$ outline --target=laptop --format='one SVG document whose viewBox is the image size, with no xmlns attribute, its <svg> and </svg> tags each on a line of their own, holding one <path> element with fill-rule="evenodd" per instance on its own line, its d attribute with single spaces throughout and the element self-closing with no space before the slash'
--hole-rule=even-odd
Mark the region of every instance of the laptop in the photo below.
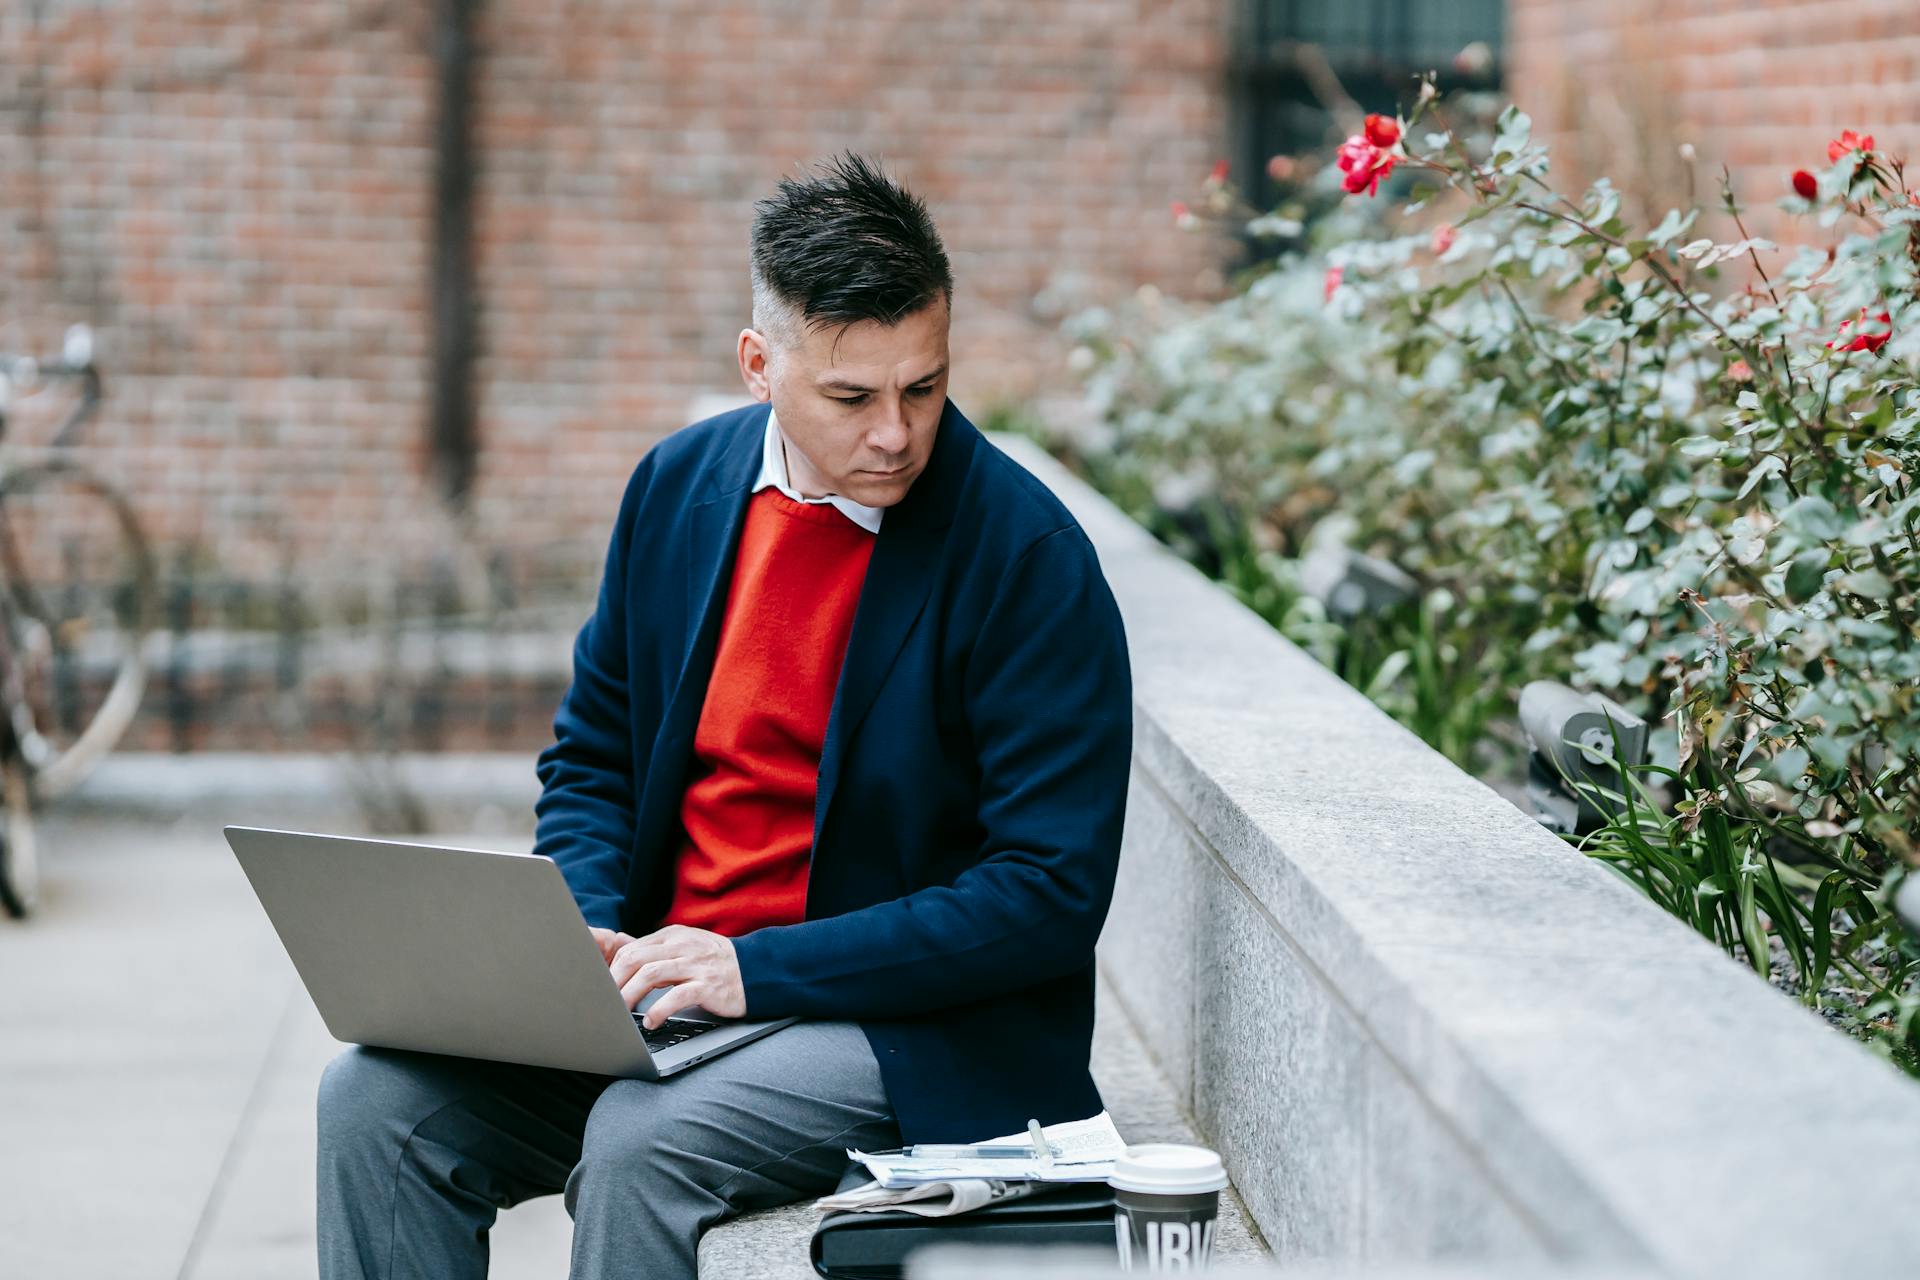
<svg viewBox="0 0 1920 1280">
<path fill-rule="evenodd" d="M 639 1019 L 670 987 L 649 992 L 631 1013 L 556 864 L 548 857 L 229 825 L 227 840 L 331 1034 L 340 1041 L 647 1079 L 663 1079 L 799 1020 L 727 1020 L 694 1005 L 647 1032 Z"/>
</svg>

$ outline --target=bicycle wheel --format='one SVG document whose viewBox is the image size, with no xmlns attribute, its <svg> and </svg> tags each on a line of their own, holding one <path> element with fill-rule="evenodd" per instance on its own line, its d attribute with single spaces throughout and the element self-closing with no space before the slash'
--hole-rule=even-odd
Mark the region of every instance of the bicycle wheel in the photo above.
<svg viewBox="0 0 1920 1280">
<path fill-rule="evenodd" d="M 72 789 L 117 743 L 136 715 L 146 682 L 145 640 L 157 617 L 158 593 L 151 550 L 134 511 L 118 489 L 77 461 L 56 454 L 0 474 L 0 606 L 19 670 L 22 697 L 6 709 L 34 801 L 54 798 Z"/>
<path fill-rule="evenodd" d="M 5 822 L 0 827 L 0 909 L 17 919 L 23 919 L 37 908 L 40 894 L 37 848 L 31 813 L 30 785 L 25 767 L 19 760 L 13 758 L 0 767 L 0 804 L 4 804 Z"/>
</svg>

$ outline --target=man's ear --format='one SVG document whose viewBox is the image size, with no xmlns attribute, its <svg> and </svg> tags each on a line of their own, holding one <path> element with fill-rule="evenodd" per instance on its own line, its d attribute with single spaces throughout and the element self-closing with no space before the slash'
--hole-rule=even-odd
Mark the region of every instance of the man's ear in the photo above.
<svg viewBox="0 0 1920 1280">
<path fill-rule="evenodd" d="M 756 400 L 764 402 L 771 399 L 770 382 L 767 371 L 771 348 L 763 335 L 750 327 L 742 330 L 737 341 L 737 353 L 740 370 L 746 387 Z"/>
</svg>

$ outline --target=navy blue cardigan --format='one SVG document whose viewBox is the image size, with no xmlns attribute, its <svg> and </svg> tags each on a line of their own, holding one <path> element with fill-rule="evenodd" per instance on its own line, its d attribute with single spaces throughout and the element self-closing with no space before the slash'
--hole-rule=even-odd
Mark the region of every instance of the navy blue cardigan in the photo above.
<svg viewBox="0 0 1920 1280">
<path fill-rule="evenodd" d="M 927 468 L 884 518 L 870 561 L 824 739 L 804 921 L 754 930 L 734 940 L 749 1016 L 856 1019 L 869 1037 L 906 1142 L 976 1140 L 1093 1114 L 1103 1107 L 1089 1070 L 1094 998 L 1093 950 L 1112 897 L 1129 775 L 1132 729 L 1131 675 L 1121 618 L 1088 537 L 1052 492 L 990 442 L 947 399 Z M 540 754 L 535 851 L 557 862 L 588 923 L 645 934 L 664 916 L 681 834 L 678 811 L 750 486 L 758 471 L 768 406 L 757 403 L 696 422 L 664 438 L 636 465 L 618 511 L 596 607 L 575 641 L 573 679 L 554 718 L 555 741 Z"/>
</svg>

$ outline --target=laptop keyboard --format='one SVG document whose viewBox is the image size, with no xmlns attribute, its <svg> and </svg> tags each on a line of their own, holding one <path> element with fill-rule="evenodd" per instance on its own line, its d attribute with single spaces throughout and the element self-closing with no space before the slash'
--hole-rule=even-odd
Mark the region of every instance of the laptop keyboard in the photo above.
<svg viewBox="0 0 1920 1280">
<path fill-rule="evenodd" d="M 635 1013 L 633 1019 L 649 1049 L 655 1052 L 666 1049 L 717 1028 L 722 1024 L 700 1020 L 669 1017 L 660 1027 L 650 1030 L 642 1025 L 642 1015 Z"/>
</svg>

